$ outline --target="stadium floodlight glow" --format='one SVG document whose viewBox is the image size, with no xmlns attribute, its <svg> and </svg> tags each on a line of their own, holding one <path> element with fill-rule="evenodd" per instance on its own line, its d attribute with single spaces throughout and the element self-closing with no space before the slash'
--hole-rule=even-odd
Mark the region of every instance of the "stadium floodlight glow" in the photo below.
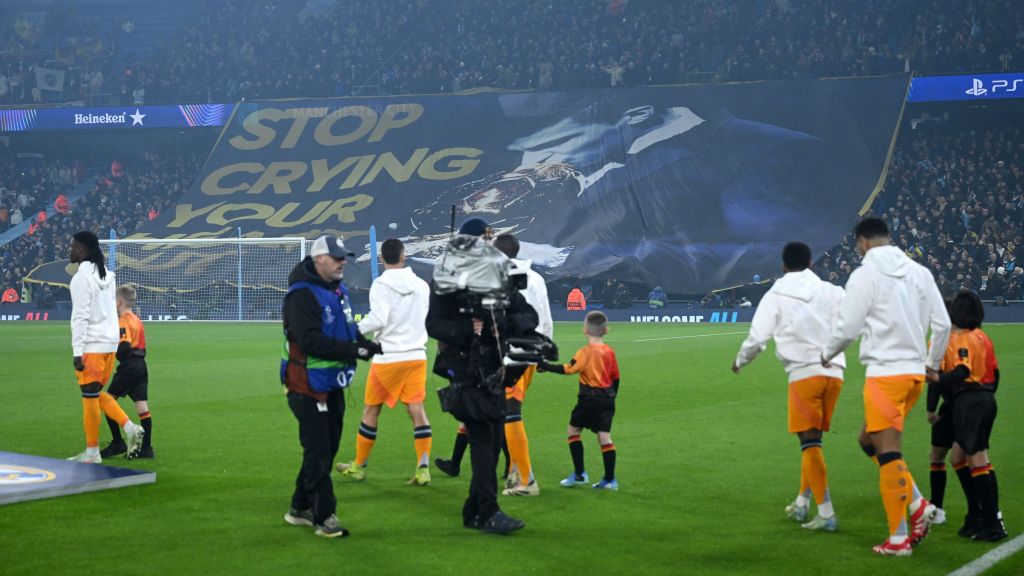
<svg viewBox="0 0 1024 576">
<path fill-rule="evenodd" d="M 118 285 L 133 283 L 137 288 L 136 312 L 145 319 L 158 320 L 277 321 L 281 319 L 282 300 L 288 288 L 287 278 L 294 265 L 307 255 L 309 241 L 301 237 L 273 238 L 133 239 L 101 240 L 110 269 L 115 271 Z"/>
</svg>

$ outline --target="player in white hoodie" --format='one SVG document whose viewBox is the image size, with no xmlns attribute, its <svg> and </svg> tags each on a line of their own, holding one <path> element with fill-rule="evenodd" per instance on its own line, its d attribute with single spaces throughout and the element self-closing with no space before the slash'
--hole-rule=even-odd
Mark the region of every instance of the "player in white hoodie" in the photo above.
<svg viewBox="0 0 1024 576">
<path fill-rule="evenodd" d="M 822 350 L 832 332 L 843 296 L 843 289 L 822 280 L 809 270 L 812 261 L 810 247 L 798 241 L 785 245 L 782 256 L 785 275 L 775 281 L 771 289 L 763 297 L 755 313 L 750 330 L 735 359 L 732 369 L 736 374 L 766 348 L 769 339 L 775 339 L 776 355 L 783 364 L 789 379 L 788 406 L 788 428 L 799 437 L 802 454 L 800 489 L 794 502 L 785 508 L 786 514 L 807 529 L 833 531 L 838 527 L 829 493 L 826 468 L 822 447 L 822 431 L 828 431 L 836 402 L 842 388 L 845 359 L 841 353 L 827 369 L 819 363 Z M 807 523 L 809 497 L 813 493 L 818 511 L 814 519 Z"/>
<path fill-rule="evenodd" d="M 99 448 L 100 416 L 101 411 L 124 428 L 126 434 L 127 458 L 131 459 L 137 456 L 143 440 L 143 427 L 132 422 L 113 397 L 101 390 L 110 378 L 114 367 L 116 350 L 120 339 L 116 303 L 114 273 L 106 270 L 104 259 L 97 236 L 90 231 L 81 231 L 74 235 L 69 248 L 70 263 L 78 263 L 79 267 L 70 284 L 72 303 L 71 330 L 72 334 L 73 362 L 82 396 L 83 410 L 83 425 L 86 441 L 86 451 L 68 459 L 84 463 L 102 463 Z"/>
<path fill-rule="evenodd" d="M 370 311 L 358 324 L 360 332 L 364 334 L 374 333 L 383 353 L 375 355 L 367 379 L 363 412 L 357 438 L 355 459 L 350 463 L 339 463 L 337 467 L 345 476 L 358 480 L 365 479 L 365 468 L 376 438 L 379 415 L 383 403 L 392 408 L 398 400 L 404 403 L 414 426 L 414 442 L 417 458 L 415 473 L 409 484 L 423 487 L 430 484 L 429 458 L 432 441 L 432 431 L 424 409 L 427 370 L 426 345 L 428 339 L 425 322 L 429 306 L 430 290 L 428 284 L 405 267 L 405 248 L 400 240 L 392 238 L 382 242 L 381 250 L 385 271 L 372 283 L 369 294 Z"/>
<path fill-rule="evenodd" d="M 504 429 L 510 460 L 509 474 L 502 494 L 509 496 L 539 496 L 539 487 L 533 473 L 529 452 L 529 444 L 522 416 L 522 405 L 527 390 L 536 372 L 536 365 L 531 365 L 526 368 L 513 387 L 506 388 L 506 401 L 507 411 Z M 525 269 L 527 278 L 527 286 L 522 292 L 525 300 L 538 314 L 539 323 L 535 331 L 549 338 L 553 338 L 553 324 L 546 285 L 542 276 L 531 268 L 529 261 L 517 259 L 520 248 L 519 240 L 512 234 L 502 234 L 494 239 L 494 246 L 512 259 L 517 268 Z"/>
<path fill-rule="evenodd" d="M 930 272 L 907 257 L 901 249 L 890 245 L 889 230 L 883 220 L 871 217 L 863 220 L 855 227 L 856 249 L 863 257 L 862 265 L 851 274 L 837 324 L 822 356 L 822 364 L 827 366 L 831 360 L 861 335 L 860 360 L 866 367 L 864 398 L 865 424 L 860 443 L 870 455 L 877 456 L 880 473 L 880 488 L 891 537 L 873 549 L 877 554 L 906 556 L 912 553 L 912 547 L 927 535 L 935 507 L 921 497 L 901 453 L 901 437 L 906 417 L 921 394 L 926 370 L 939 370 L 949 339 L 951 324 L 941 295 Z M 926 339 L 929 326 L 931 330 L 931 349 L 927 348 Z M 908 503 L 912 530 L 908 535 L 907 516 Z"/>
</svg>

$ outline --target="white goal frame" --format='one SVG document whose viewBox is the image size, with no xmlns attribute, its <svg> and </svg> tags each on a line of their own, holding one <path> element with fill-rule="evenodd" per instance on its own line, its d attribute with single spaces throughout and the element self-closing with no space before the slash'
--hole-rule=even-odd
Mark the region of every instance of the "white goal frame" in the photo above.
<svg viewBox="0 0 1024 576">
<path fill-rule="evenodd" d="M 176 246 L 185 247 L 191 246 L 206 250 L 218 245 L 227 248 L 221 253 L 221 257 L 230 257 L 229 251 L 236 255 L 230 273 L 224 268 L 211 280 L 235 287 L 235 309 L 229 318 L 188 318 L 189 320 L 230 321 L 279 321 L 280 317 L 255 318 L 249 307 L 252 303 L 246 300 L 246 290 L 261 288 L 280 291 L 282 298 L 287 288 L 287 278 L 293 267 L 308 254 L 311 241 L 303 237 L 235 238 L 162 239 L 158 238 L 115 238 L 99 240 L 109 266 L 116 273 L 118 285 L 129 283 L 144 287 L 151 291 L 167 293 L 187 293 L 195 290 L 176 290 L 170 284 L 159 286 L 137 281 L 132 273 L 120 274 L 119 258 L 122 246 L 147 245 L 167 251 Z M 254 286 L 247 284 L 247 269 L 243 264 L 245 247 L 257 250 L 261 246 L 294 246 L 297 251 L 297 259 L 277 263 L 280 273 L 280 283 L 275 286 Z M 173 314 L 158 313 L 154 316 L 143 304 L 140 316 L 147 320 L 185 319 Z"/>
</svg>

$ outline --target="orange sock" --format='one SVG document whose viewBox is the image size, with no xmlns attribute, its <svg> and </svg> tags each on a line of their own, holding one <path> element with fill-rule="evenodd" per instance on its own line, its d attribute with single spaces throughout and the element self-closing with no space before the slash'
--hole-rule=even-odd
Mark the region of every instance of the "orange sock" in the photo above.
<svg viewBox="0 0 1024 576">
<path fill-rule="evenodd" d="M 814 496 L 816 504 L 820 504 L 826 501 L 827 479 L 827 471 L 821 445 L 815 445 L 807 448 L 803 450 L 802 455 L 804 474 L 807 482 Z"/>
<path fill-rule="evenodd" d="M 367 462 L 376 439 L 377 432 L 377 428 L 373 427 L 361 422 L 357 436 L 355 463 L 360 466 L 365 466 Z"/>
<path fill-rule="evenodd" d="M 101 390 L 99 397 L 99 405 L 105 415 L 119 424 L 122 428 L 128 422 L 129 418 L 114 398 L 107 392 Z"/>
<path fill-rule="evenodd" d="M 881 463 L 880 470 L 880 490 L 889 528 L 889 535 L 906 535 L 898 532 L 906 532 L 906 514 L 910 499 L 911 488 L 909 483 L 910 479 L 906 465 L 899 452 L 892 452 L 878 456 Z"/>
<path fill-rule="evenodd" d="M 417 456 L 417 466 L 422 467 L 429 466 L 430 458 L 430 453 L 432 445 L 432 431 L 430 425 L 425 425 L 414 428 L 414 445 Z"/>
<path fill-rule="evenodd" d="M 505 434 L 511 458 L 520 475 L 520 481 L 521 485 L 528 485 L 531 480 L 532 468 L 529 453 L 529 443 L 525 430 L 525 426 L 520 416 L 509 416 L 515 419 L 505 422 Z"/>
<path fill-rule="evenodd" d="M 98 448 L 99 444 L 99 432 L 101 417 L 100 401 L 98 397 L 91 395 L 87 396 L 83 393 L 82 401 L 83 409 L 83 426 L 87 448 Z"/>
</svg>

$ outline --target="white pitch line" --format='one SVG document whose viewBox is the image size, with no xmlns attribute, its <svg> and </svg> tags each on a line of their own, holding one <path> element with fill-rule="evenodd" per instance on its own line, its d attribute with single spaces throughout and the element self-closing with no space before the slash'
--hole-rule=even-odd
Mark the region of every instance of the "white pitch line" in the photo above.
<svg viewBox="0 0 1024 576">
<path fill-rule="evenodd" d="M 1014 554 L 1024 548 L 1024 533 L 1011 540 L 995 548 L 973 561 L 950 573 L 948 576 L 975 576 L 982 573 L 990 568 L 1000 561 Z"/>
<path fill-rule="evenodd" d="M 709 334 L 688 335 L 680 336 L 664 337 L 660 338 L 642 339 L 631 341 L 634 342 L 645 342 L 678 339 L 685 339 L 706 337 L 728 335 L 747 334 L 745 330 L 740 332 L 717 333 Z"/>
</svg>

